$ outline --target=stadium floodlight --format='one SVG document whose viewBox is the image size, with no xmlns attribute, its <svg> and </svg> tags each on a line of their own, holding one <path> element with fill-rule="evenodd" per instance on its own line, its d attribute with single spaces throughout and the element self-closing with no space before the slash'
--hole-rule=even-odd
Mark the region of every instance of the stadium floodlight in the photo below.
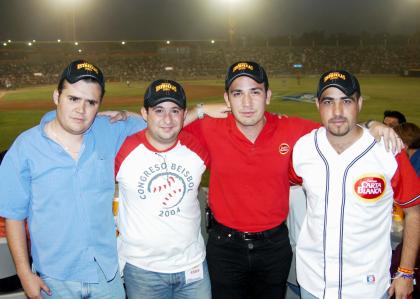
<svg viewBox="0 0 420 299">
<path fill-rule="evenodd" d="M 11 43 L 12 41 L 10 39 L 6 42 Z"/>
<path fill-rule="evenodd" d="M 57 39 L 57 42 L 60 43 L 61 43 L 61 39 Z"/>
<path fill-rule="evenodd" d="M 4 41 L 3 46 L 7 46 L 7 43 L 5 42 Z"/>
<path fill-rule="evenodd" d="M 74 45 L 78 46 L 76 45 L 80 44 L 78 42 L 74 42 Z"/>
<path fill-rule="evenodd" d="M 32 46 L 32 42 L 28 42 L 27 44 L 28 46 Z"/>
<path fill-rule="evenodd" d="M 34 39 L 31 41 L 34 43 L 37 41 Z"/>
<path fill-rule="evenodd" d="M 220 3 L 224 6 L 226 5 L 230 7 L 231 8 L 236 8 L 240 6 L 249 6 L 250 2 L 253 2 L 250 0 L 219 0 Z"/>
<path fill-rule="evenodd" d="M 166 42 L 166 44 L 170 45 L 168 44 L 172 43 L 168 40 Z"/>
<path fill-rule="evenodd" d="M 79 0 L 54 0 L 54 4 L 55 3 L 63 9 L 73 8 L 75 5 L 83 3 L 83 1 Z"/>
<path fill-rule="evenodd" d="M 214 44 L 215 42 L 215 40 L 211 40 L 211 44 Z"/>
<path fill-rule="evenodd" d="M 82 53 L 82 49 L 78 49 L 78 52 L 81 53 Z"/>
<path fill-rule="evenodd" d="M 122 41 L 121 44 L 124 45 L 127 43 L 124 41 Z"/>
<path fill-rule="evenodd" d="M 67 29 L 70 29 L 69 34 L 71 31 L 72 35 L 72 40 L 75 41 L 77 40 L 76 32 L 77 30 L 76 18 L 77 10 L 83 3 L 88 1 L 78 0 L 45 0 L 52 3 L 58 8 L 66 13 L 66 22 L 65 24 Z"/>
</svg>

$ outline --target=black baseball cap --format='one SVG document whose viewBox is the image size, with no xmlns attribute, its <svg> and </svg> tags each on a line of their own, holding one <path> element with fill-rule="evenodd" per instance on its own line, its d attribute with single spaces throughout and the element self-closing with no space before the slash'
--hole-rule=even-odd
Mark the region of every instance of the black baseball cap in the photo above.
<svg viewBox="0 0 420 299">
<path fill-rule="evenodd" d="M 184 90 L 180 84 L 172 80 L 159 79 L 154 81 L 150 84 L 146 90 L 144 97 L 144 107 L 146 108 L 153 107 L 163 102 L 169 101 L 177 104 L 180 108 L 185 109 L 186 107 L 186 96 Z"/>
<path fill-rule="evenodd" d="M 317 96 L 319 98 L 324 90 L 330 87 L 335 87 L 339 89 L 348 96 L 353 95 L 356 91 L 360 95 L 361 93 L 360 86 L 358 81 L 356 77 L 352 74 L 344 70 L 332 70 L 323 74 L 320 79 L 318 87 Z"/>
<path fill-rule="evenodd" d="M 258 63 L 250 61 L 240 61 L 231 65 L 228 69 L 226 78 L 225 83 L 225 90 L 227 91 L 234 80 L 239 77 L 244 76 L 250 77 L 258 83 L 264 83 L 266 89 L 268 89 L 268 78 L 266 73 L 263 67 L 258 64 Z"/>
<path fill-rule="evenodd" d="M 83 79 L 90 78 L 98 82 L 102 89 L 102 95 L 105 90 L 105 82 L 103 74 L 101 70 L 96 66 L 86 61 L 82 60 L 77 60 L 70 63 L 65 69 L 62 74 L 59 83 L 59 87 L 66 79 L 69 83 L 73 84 Z"/>
</svg>

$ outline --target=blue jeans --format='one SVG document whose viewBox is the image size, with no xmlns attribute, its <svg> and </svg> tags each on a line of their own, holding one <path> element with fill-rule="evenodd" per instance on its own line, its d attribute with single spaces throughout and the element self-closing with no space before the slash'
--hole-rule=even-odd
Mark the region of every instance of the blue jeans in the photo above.
<svg viewBox="0 0 420 299">
<path fill-rule="evenodd" d="M 63 281 L 52 278 L 42 274 L 39 274 L 41 278 L 50 289 L 52 293 L 51 297 L 42 291 L 41 294 L 44 299 L 73 299 L 77 298 L 84 299 L 82 298 L 97 299 L 125 299 L 125 293 L 121 278 L 118 271 L 115 276 L 111 281 L 107 281 L 104 274 L 97 263 L 99 282 L 97 283 L 88 283 L 72 281 Z"/>
<path fill-rule="evenodd" d="M 144 270 L 128 263 L 124 266 L 124 279 L 126 288 L 127 296 L 130 299 L 197 299 L 211 299 L 211 287 L 206 260 L 203 263 L 203 279 L 186 284 L 185 276 L 185 272 L 171 273 L 161 273 Z"/>
</svg>

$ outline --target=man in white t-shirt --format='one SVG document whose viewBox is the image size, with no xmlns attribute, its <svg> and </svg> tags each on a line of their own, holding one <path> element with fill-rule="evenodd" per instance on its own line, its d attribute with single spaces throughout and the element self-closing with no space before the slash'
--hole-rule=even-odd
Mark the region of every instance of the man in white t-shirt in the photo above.
<svg viewBox="0 0 420 299">
<path fill-rule="evenodd" d="M 315 298 L 357 298 L 379 299 L 387 298 L 395 292 L 397 299 L 406 298 L 413 291 L 414 266 L 419 243 L 420 231 L 420 182 L 405 153 L 394 154 L 386 151 L 383 141 L 377 143 L 367 130 L 357 124 L 357 117 L 361 109 L 363 100 L 358 81 L 354 75 L 342 70 L 337 70 L 324 73 L 320 79 L 316 102 L 323 126 L 300 138 L 294 147 L 291 174 L 292 181 L 302 184 L 307 196 L 307 214 L 302 226 L 296 249 L 297 279 L 301 286 L 302 299 Z M 391 257 L 390 235 L 393 201 L 405 210 L 404 247 L 400 264 L 391 286 L 389 272 Z"/>
<path fill-rule="evenodd" d="M 212 294 L 205 256 L 205 247 L 200 228 L 201 214 L 197 197 L 200 181 L 209 159 L 207 152 L 193 136 L 186 132 L 181 132 L 186 114 L 186 98 L 184 90 L 177 82 L 169 80 L 156 80 L 147 88 L 141 113 L 148 124 L 148 128 L 127 138 L 116 157 L 115 164 L 116 179 L 119 184 L 119 211 L 118 215 L 119 243 L 118 249 L 126 287 L 128 299 L 137 298 L 191 298 L 210 299 Z"/>
</svg>

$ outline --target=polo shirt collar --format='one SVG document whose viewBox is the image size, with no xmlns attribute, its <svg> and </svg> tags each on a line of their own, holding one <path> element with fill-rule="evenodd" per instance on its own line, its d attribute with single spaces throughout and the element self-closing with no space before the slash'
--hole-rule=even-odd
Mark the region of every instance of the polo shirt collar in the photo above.
<svg viewBox="0 0 420 299">
<path fill-rule="evenodd" d="M 264 116 L 266 120 L 266 123 L 265 123 L 263 128 L 259 134 L 255 141 L 255 143 L 253 143 L 241 132 L 237 126 L 233 113 L 230 113 L 227 118 L 228 123 L 228 127 L 231 132 L 233 136 L 241 140 L 250 144 L 255 144 L 259 142 L 259 140 L 266 140 L 267 136 L 271 136 L 275 131 L 277 127 L 278 115 L 265 111 Z"/>
</svg>

